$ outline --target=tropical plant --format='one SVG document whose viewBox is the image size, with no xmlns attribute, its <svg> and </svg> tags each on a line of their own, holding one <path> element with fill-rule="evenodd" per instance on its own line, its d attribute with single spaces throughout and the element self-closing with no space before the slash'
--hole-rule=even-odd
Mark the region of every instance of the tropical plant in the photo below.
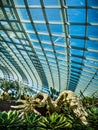
<svg viewBox="0 0 98 130">
<path fill-rule="evenodd" d="M 61 110 L 62 108 L 62 112 L 68 120 L 71 120 L 72 124 L 71 122 L 72 126 L 71 130 L 87 130 L 87 126 L 83 124 L 81 120 L 80 121 L 79 117 L 76 116 L 73 111 L 72 108 L 71 109 L 67 103 L 65 103 L 63 104 Z"/>
<path fill-rule="evenodd" d="M 54 88 L 50 87 L 50 95 L 53 100 L 55 100 L 59 94 L 59 92 Z"/>
<path fill-rule="evenodd" d="M 10 88 L 12 82 L 6 81 L 5 79 L 1 82 L 0 87 L 3 91 L 8 93 L 8 91 Z"/>
<path fill-rule="evenodd" d="M 87 97 L 83 96 L 82 100 L 81 98 L 83 104 L 85 107 L 88 114 L 87 121 L 88 121 L 88 125 L 91 130 L 97 130 L 98 128 L 98 98 L 94 97 L 90 97 L 86 96 Z"/>
<path fill-rule="evenodd" d="M 90 127 L 94 128 L 94 130 L 98 130 L 98 108 L 97 107 L 93 107 L 88 109 L 87 110 L 88 114 L 88 118 L 87 119 Z"/>
<path fill-rule="evenodd" d="M 23 126 L 23 119 L 19 117 L 19 113 L 16 111 L 8 111 L 10 112 L 2 111 L 4 112 L 0 112 L 0 129 L 10 130 L 12 128 L 16 129 L 15 130 L 19 128 L 21 126 Z"/>
<path fill-rule="evenodd" d="M 2 95 L 4 100 L 10 100 L 11 98 L 12 97 L 16 99 L 19 97 L 19 92 L 20 86 L 18 82 L 16 81 L 9 81 L 3 80 L 0 85 L 0 89 L 4 90 L 3 91 Z M 9 91 L 10 89 L 10 93 Z"/>
<path fill-rule="evenodd" d="M 43 117 L 42 121 L 40 122 L 40 126 L 42 130 L 47 130 L 45 129 L 52 130 L 60 130 L 64 129 L 65 130 L 69 128 L 72 128 L 72 121 L 71 120 L 66 118 L 64 115 L 65 114 L 59 114 L 55 112 L 53 113 L 51 113 L 53 114 L 46 117 Z"/>
<path fill-rule="evenodd" d="M 34 113 L 30 113 L 30 114 L 25 113 L 24 116 L 26 126 L 28 130 L 37 130 L 35 129 L 39 128 L 39 123 L 41 120 L 41 115 L 35 115 Z"/>
</svg>

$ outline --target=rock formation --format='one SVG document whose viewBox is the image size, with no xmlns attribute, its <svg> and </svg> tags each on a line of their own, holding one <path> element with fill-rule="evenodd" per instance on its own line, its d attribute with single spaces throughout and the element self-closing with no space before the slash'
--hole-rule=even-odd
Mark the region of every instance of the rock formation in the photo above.
<svg viewBox="0 0 98 130">
<path fill-rule="evenodd" d="M 56 111 L 56 112 L 60 113 L 62 105 L 65 103 L 67 103 L 69 106 L 73 111 L 76 116 L 85 124 L 87 124 L 86 118 L 87 116 L 87 114 L 83 107 L 82 103 L 79 99 L 74 92 L 67 90 L 62 92 L 61 92 L 57 99 L 54 102 L 48 94 L 42 93 L 38 93 L 34 98 L 23 102 L 24 104 L 24 108 L 23 106 L 21 107 L 23 110 L 23 107 L 26 111 L 26 108 L 28 108 L 32 107 L 34 109 L 32 109 L 34 113 L 39 114 L 40 114 L 40 112 L 36 110 L 42 108 L 46 108 L 46 110 L 50 113 L 52 113 Z M 20 108 L 18 107 L 16 105 L 16 108 Z M 15 106 L 11 106 L 14 107 L 15 107 Z"/>
</svg>

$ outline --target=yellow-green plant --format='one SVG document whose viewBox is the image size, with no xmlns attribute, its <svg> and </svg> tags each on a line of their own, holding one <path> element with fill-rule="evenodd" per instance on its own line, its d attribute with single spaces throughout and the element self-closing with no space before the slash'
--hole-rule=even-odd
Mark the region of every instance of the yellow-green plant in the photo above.
<svg viewBox="0 0 98 130">
<path fill-rule="evenodd" d="M 91 126 L 94 130 L 98 130 L 98 107 L 93 106 L 92 108 L 87 109 L 88 114 L 88 118 L 87 118 L 90 128 Z"/>
<path fill-rule="evenodd" d="M 25 113 L 24 116 L 26 127 L 31 130 L 37 130 L 35 129 L 39 128 L 39 122 L 40 122 L 42 118 L 41 119 L 41 115 L 35 115 L 34 113 L 30 113 L 30 114 Z"/>
<path fill-rule="evenodd" d="M 0 129 L 10 130 L 11 128 L 15 128 L 16 129 L 22 125 L 23 127 L 23 120 L 24 119 L 20 118 L 19 114 L 20 116 L 19 112 L 15 111 L 8 111 L 10 112 L 2 111 L 4 112 L 0 112 Z"/>
<path fill-rule="evenodd" d="M 59 130 L 63 129 L 66 130 L 68 128 L 72 128 L 72 121 L 71 120 L 66 118 L 64 115 L 65 114 L 59 114 L 55 112 L 53 114 L 46 117 L 43 117 L 42 121 L 40 123 L 41 130 L 47 130 L 45 129 L 50 130 Z"/>
</svg>

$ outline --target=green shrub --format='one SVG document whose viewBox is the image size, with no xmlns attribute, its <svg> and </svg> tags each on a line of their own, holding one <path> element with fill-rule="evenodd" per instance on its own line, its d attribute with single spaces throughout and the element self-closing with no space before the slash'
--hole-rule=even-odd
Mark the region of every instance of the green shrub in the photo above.
<svg viewBox="0 0 98 130">
<path fill-rule="evenodd" d="M 34 113 L 28 114 L 25 113 L 24 116 L 25 123 L 28 130 L 35 130 L 39 127 L 39 123 L 41 119 L 41 116 L 39 115 L 35 115 Z"/>
<path fill-rule="evenodd" d="M 0 129 L 6 129 L 4 130 L 8 129 L 6 130 L 13 128 L 13 126 L 16 130 L 19 126 L 23 125 L 23 119 L 19 117 L 19 113 L 16 111 L 8 111 L 10 112 L 2 111 L 4 112 L 0 112 Z"/>
<path fill-rule="evenodd" d="M 42 121 L 40 122 L 40 126 L 42 130 L 47 130 L 45 129 L 52 130 L 59 130 L 63 129 L 66 130 L 66 128 L 72 128 L 72 121 L 71 120 L 66 118 L 64 115 L 65 114 L 59 114 L 55 112 L 53 114 L 46 117 L 43 117 Z"/>
<path fill-rule="evenodd" d="M 98 130 L 98 108 L 97 107 L 94 107 L 90 108 L 87 110 L 88 114 L 88 118 L 87 119 L 90 127 L 94 128 L 94 130 Z"/>
</svg>

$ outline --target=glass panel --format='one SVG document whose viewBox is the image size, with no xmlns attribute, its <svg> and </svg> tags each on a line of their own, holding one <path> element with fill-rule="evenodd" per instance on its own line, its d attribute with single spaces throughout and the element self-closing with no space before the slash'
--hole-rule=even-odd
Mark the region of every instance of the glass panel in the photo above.
<svg viewBox="0 0 98 130">
<path fill-rule="evenodd" d="M 88 37 L 93 37 L 98 38 L 98 26 L 88 26 Z"/>
<path fill-rule="evenodd" d="M 25 20 L 29 20 L 29 17 L 27 12 L 25 8 L 21 8 L 23 9 L 17 9 L 19 17 L 21 18 L 19 19 Z M 24 14 L 25 14 L 25 15 L 24 16 Z"/>
<path fill-rule="evenodd" d="M 86 71 L 88 71 L 92 73 L 96 72 L 96 69 L 87 67 L 85 66 L 83 66 L 83 70 Z M 89 72 L 88 75 L 90 76 Z M 92 74 L 91 73 L 91 75 L 92 75 Z"/>
<path fill-rule="evenodd" d="M 29 37 L 33 40 L 37 40 L 37 36 L 34 34 L 29 34 Z"/>
<path fill-rule="evenodd" d="M 11 40 L 7 37 L 4 39 L 8 42 L 11 42 Z"/>
<path fill-rule="evenodd" d="M 35 46 L 33 47 L 39 47 L 40 49 L 40 44 L 37 42 L 33 42 L 31 43 Z"/>
<path fill-rule="evenodd" d="M 81 72 L 81 70 L 80 69 L 72 68 L 71 69 L 72 71 Z"/>
<path fill-rule="evenodd" d="M 27 0 L 28 4 L 31 5 L 40 5 L 40 0 Z"/>
<path fill-rule="evenodd" d="M 55 49 L 56 51 L 65 53 L 65 48 L 64 47 L 56 46 L 55 45 Z"/>
<path fill-rule="evenodd" d="M 71 59 L 73 61 L 77 62 L 77 61 L 81 63 L 83 59 L 76 57 L 71 56 L 70 60 Z"/>
<path fill-rule="evenodd" d="M 83 66 L 78 64 L 73 63 L 70 63 L 72 66 L 80 68 Z"/>
<path fill-rule="evenodd" d="M 84 36 L 85 34 L 85 26 L 71 26 L 73 25 L 69 26 L 69 29 L 70 35 L 80 36 Z"/>
<path fill-rule="evenodd" d="M 27 51 L 31 51 L 33 50 L 29 47 L 25 47 Z"/>
<path fill-rule="evenodd" d="M 87 40 L 86 45 L 86 47 L 92 49 L 96 49 L 94 50 L 98 49 L 98 41 L 93 41 Z"/>
<path fill-rule="evenodd" d="M 53 6 L 54 5 L 58 5 L 58 1 L 56 0 L 44 0 L 44 4 L 48 6 L 49 4 L 49 6 L 52 5 Z"/>
<path fill-rule="evenodd" d="M 50 55 L 51 55 L 51 56 L 55 54 L 52 52 L 46 51 L 45 49 L 45 52 L 47 56 Z"/>
<path fill-rule="evenodd" d="M 9 0 L 2 0 L 2 6 L 0 9 L 0 19 L 1 23 L 0 30 L 0 46 L 1 54 L 4 54 L 13 65 L 15 65 L 16 69 L 20 72 L 21 68 L 23 70 L 21 67 L 25 67 L 25 69 L 30 70 L 28 67 L 31 67 L 32 72 L 30 72 L 30 76 L 33 76 L 33 71 L 35 74 L 37 82 L 38 80 L 38 85 L 41 83 L 44 89 L 43 83 L 48 88 L 47 84 L 52 86 L 52 77 L 54 81 L 54 87 L 59 91 L 59 86 L 62 92 L 68 86 L 68 89 L 77 91 L 79 95 L 80 90 L 83 91 L 87 87 L 87 91 L 84 92 L 87 94 L 94 92 L 95 87 L 98 83 L 98 75 L 97 71 L 98 65 L 98 25 L 97 27 L 98 21 L 98 12 L 97 5 L 98 7 L 98 2 L 91 0 L 87 2 L 84 0 L 66 0 L 62 1 L 54 0 L 13 0 L 13 3 Z M 13 62 L 15 61 L 11 58 L 12 53 L 15 58 L 14 53 L 17 55 L 16 62 L 18 57 L 22 64 L 23 62 L 23 66 L 22 65 L 18 68 L 17 64 Z M 32 20 L 30 20 L 25 3 L 27 2 L 30 13 Z M 33 62 L 38 74 L 34 72 L 32 66 Z M 51 77 L 48 64 L 50 65 L 51 72 L 53 76 Z M 61 80 L 60 86 L 59 85 L 59 75 L 60 75 Z M 15 14 L 15 9 L 16 9 L 19 16 L 19 20 L 16 12 Z M 5 16 L 2 10 L 3 8 L 6 12 Z M 92 82 L 88 87 L 87 85 L 92 80 Z M 43 77 L 40 77 L 40 83 L 38 75 Z M 58 65 L 60 74 L 58 73 Z M 27 77 L 29 83 L 29 75 Z M 34 86 L 35 90 L 38 86 Z M 88 90 L 92 87 L 93 86 L 92 90 Z M 88 8 L 85 7 L 87 3 Z M 8 19 L 5 18 L 7 14 Z M 35 52 L 32 51 L 34 47 Z M 68 81 L 69 86 L 66 85 Z M 9 51 L 10 55 L 7 53 Z M 46 57 L 48 61 L 47 64 Z M 13 54 L 11 50 L 14 52 Z M 69 76 L 67 75 L 69 72 Z M 69 77 L 69 79 L 66 78 Z M 40 88 L 41 91 L 41 85 Z M 14 7 L 15 3 L 15 8 Z M 44 68 L 44 73 L 43 71 Z"/>
<path fill-rule="evenodd" d="M 46 24 L 35 24 L 36 30 L 39 32 L 48 32 Z"/>
<path fill-rule="evenodd" d="M 73 0 L 75 1 L 71 0 L 66 0 L 66 4 L 69 6 L 81 6 L 85 5 L 85 0 Z"/>
<path fill-rule="evenodd" d="M 72 39 L 71 37 L 70 41 L 70 45 L 73 46 L 84 48 L 84 40 L 80 39 Z"/>
<path fill-rule="evenodd" d="M 88 5 L 93 6 L 98 6 L 98 1 L 96 0 L 88 0 Z"/>
<path fill-rule="evenodd" d="M 36 51 L 42 53 L 43 53 L 41 49 L 42 48 L 35 48 Z"/>
<path fill-rule="evenodd" d="M 14 30 L 18 30 L 19 31 L 20 30 L 21 32 L 21 28 L 19 24 L 20 23 L 17 23 L 11 22 L 11 24 Z"/>
<path fill-rule="evenodd" d="M 50 37 L 48 36 L 43 35 L 39 35 L 39 37 L 41 41 L 45 41 L 49 42 L 50 41 Z"/>
<path fill-rule="evenodd" d="M 69 22 L 74 22 L 85 23 L 85 9 L 68 9 L 68 16 Z"/>
<path fill-rule="evenodd" d="M 25 45 L 29 45 L 28 41 L 24 40 L 21 40 L 22 44 Z"/>
<path fill-rule="evenodd" d="M 53 49 L 52 45 L 46 44 L 42 44 L 43 48 L 47 49 L 51 49 L 52 50 Z"/>
<path fill-rule="evenodd" d="M 25 38 L 25 37 L 24 33 L 18 32 L 16 32 L 19 38 Z"/>
<path fill-rule="evenodd" d="M 85 66 L 89 65 L 93 66 L 98 67 L 98 62 L 86 60 L 84 60 L 84 62 Z"/>
<path fill-rule="evenodd" d="M 3 21 L 2 23 L 1 21 L 1 23 L 5 29 L 11 29 L 8 23 L 8 22 Z M 0 14 L 0 16 L 1 16 L 1 15 Z"/>
<path fill-rule="evenodd" d="M 24 5 L 24 0 L 14 0 L 16 5 Z"/>
<path fill-rule="evenodd" d="M 22 45 L 15 45 L 19 48 L 17 49 L 24 49 Z"/>
<path fill-rule="evenodd" d="M 60 58 L 64 58 L 65 61 L 65 55 L 56 53 L 57 57 Z"/>
<path fill-rule="evenodd" d="M 50 24 L 49 26 L 50 26 L 51 33 L 57 33 L 57 34 L 61 33 L 61 35 L 63 30 L 62 29 L 62 25 L 54 25 Z"/>
<path fill-rule="evenodd" d="M 91 22 L 98 23 L 98 16 L 97 18 L 98 14 L 98 10 L 96 9 L 88 9 L 88 21 Z"/>
<path fill-rule="evenodd" d="M 24 24 L 23 24 L 26 30 L 29 31 L 34 31 L 33 27 L 31 23 L 26 23 Z"/>
<path fill-rule="evenodd" d="M 48 19 L 48 21 L 52 21 L 59 22 L 61 21 L 60 10 L 58 9 L 44 9 L 46 10 L 46 14 Z"/>
<path fill-rule="evenodd" d="M 91 58 L 98 59 L 98 53 L 94 52 L 85 52 L 85 56 Z"/>
<path fill-rule="evenodd" d="M 13 33 L 15 32 L 9 31 L 7 31 L 8 34 L 10 38 L 15 38 L 17 36 Z"/>
<path fill-rule="evenodd" d="M 53 36 L 52 38 L 54 42 L 55 46 L 56 44 L 61 45 L 65 45 L 65 39 L 62 37 Z"/>
<path fill-rule="evenodd" d="M 71 49 L 71 54 L 74 54 L 79 56 L 83 56 L 83 51 L 78 50 L 74 49 Z"/>
<path fill-rule="evenodd" d="M 30 9 L 30 14 L 31 12 L 32 19 L 38 21 L 39 20 L 40 21 L 44 21 L 44 17 L 43 14 L 42 9 L 38 9 L 34 8 L 35 9 Z"/>
<path fill-rule="evenodd" d="M 48 55 L 48 61 L 55 61 L 55 58 L 49 57 Z"/>
<path fill-rule="evenodd" d="M 15 18 L 14 10 L 11 8 L 4 8 L 6 12 L 6 14 L 8 18 L 8 19 L 12 20 L 16 19 Z"/>
</svg>

